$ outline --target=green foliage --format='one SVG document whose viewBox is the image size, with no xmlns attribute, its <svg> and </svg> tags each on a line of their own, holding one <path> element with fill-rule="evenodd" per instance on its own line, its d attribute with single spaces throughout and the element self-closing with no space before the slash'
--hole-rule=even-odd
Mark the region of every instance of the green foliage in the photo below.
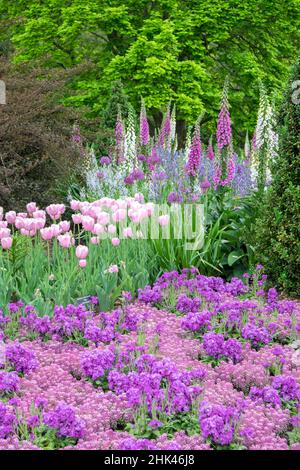
<svg viewBox="0 0 300 470">
<path fill-rule="evenodd" d="M 258 232 L 258 252 L 263 254 L 267 262 L 266 266 L 273 281 L 277 282 L 279 286 L 292 295 L 299 296 L 300 292 L 300 106 L 298 102 L 297 89 L 295 91 L 295 84 L 300 78 L 300 61 L 298 60 L 288 85 L 279 118 L 279 125 L 280 141 L 279 154 L 273 166 L 273 183 L 271 189 L 266 197 L 265 205 L 262 206 Z"/>
<path fill-rule="evenodd" d="M 34 240 L 15 235 L 12 250 L 8 251 L 0 250 L 0 308 L 4 307 L 11 301 L 20 299 L 35 306 L 40 313 L 52 315 L 54 304 L 65 305 L 76 302 L 79 298 L 87 295 L 97 295 L 99 299 L 99 304 L 102 311 L 112 309 L 117 299 L 119 299 L 123 291 L 130 291 L 135 294 L 138 288 L 142 288 L 156 279 L 160 269 L 156 255 L 152 250 L 147 239 L 137 243 L 133 240 L 124 240 L 118 248 L 113 247 L 109 239 L 102 240 L 100 246 L 90 244 L 90 256 L 93 261 L 84 269 L 78 268 L 78 261 L 74 253 L 68 253 L 59 247 L 56 240 L 52 243 L 44 243 L 39 239 Z M 113 264 L 119 265 L 119 273 L 109 273 L 108 268 Z"/>
<path fill-rule="evenodd" d="M 110 96 L 103 114 L 103 124 L 109 128 L 114 129 L 118 114 L 119 110 L 121 112 L 121 116 L 124 118 L 128 117 L 129 103 L 128 98 L 124 91 L 123 85 L 121 80 L 115 80 L 112 84 Z"/>
<path fill-rule="evenodd" d="M 212 130 L 213 122 L 217 114 L 220 95 L 225 76 L 229 74 L 233 94 L 232 101 L 234 128 L 250 129 L 254 127 L 257 101 L 257 90 L 254 83 L 257 78 L 263 79 L 267 86 L 279 90 L 287 72 L 289 64 L 295 57 L 300 41 L 300 17 L 299 0 L 244 0 L 230 0 L 226 2 L 219 0 L 161 0 L 154 2 L 146 0 L 74 0 L 67 2 L 60 0 L 49 0 L 45 2 L 34 0 L 14 2 L 3 0 L 0 9 L 3 18 L 12 20 L 9 27 L 4 27 L 3 39 L 10 36 L 17 61 L 30 61 L 37 58 L 43 59 L 46 66 L 70 67 L 79 64 L 92 63 L 92 69 L 85 69 L 78 77 L 74 87 L 80 92 L 71 99 L 72 104 L 87 105 L 97 114 L 106 107 L 112 80 L 122 79 L 127 94 L 137 110 L 142 95 L 155 120 L 160 117 L 158 111 L 172 99 L 177 104 L 178 118 L 193 122 L 203 110 L 207 109 L 208 135 Z"/>
</svg>

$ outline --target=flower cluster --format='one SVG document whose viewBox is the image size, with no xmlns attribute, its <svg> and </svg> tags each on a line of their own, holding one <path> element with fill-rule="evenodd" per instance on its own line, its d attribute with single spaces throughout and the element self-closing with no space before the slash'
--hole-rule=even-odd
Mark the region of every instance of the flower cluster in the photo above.
<svg viewBox="0 0 300 470">
<path fill-rule="evenodd" d="M 76 416 L 74 408 L 64 403 L 59 403 L 53 411 L 48 412 L 43 414 L 43 421 L 45 425 L 56 430 L 58 437 L 70 437 L 76 439 L 83 438 L 85 431 L 85 425 L 84 421 Z"/>
<path fill-rule="evenodd" d="M 10 344 L 6 347 L 6 351 L 5 358 L 6 356 L 6 361 L 10 367 L 11 367 L 16 371 L 21 374 L 28 374 L 32 371 L 36 370 L 38 366 L 38 361 L 37 361 L 34 353 L 29 349 L 25 347 L 20 343 L 16 342 L 15 344 Z"/>
<path fill-rule="evenodd" d="M 294 449 L 298 447 L 300 399 L 298 342 L 300 315 L 300 306 L 296 301 L 280 300 L 274 290 L 259 292 L 264 289 L 263 269 L 259 266 L 250 285 L 246 276 L 242 280 L 234 278 L 228 282 L 218 277 L 204 277 L 194 268 L 164 273 L 153 285 L 140 290 L 137 301 L 133 302 L 131 293 L 123 292 L 121 306 L 109 312 L 99 312 L 97 302 L 92 297 L 86 305 L 55 306 L 53 315 L 39 317 L 33 306 L 19 301 L 10 303 L 1 314 L 0 328 L 4 347 L 4 356 L 0 372 L 0 449 L 22 449 L 43 448 L 46 435 L 53 448 L 78 449 L 162 449 L 187 450 L 228 449 Z M 15 339 L 10 338 L 13 330 Z"/>
</svg>

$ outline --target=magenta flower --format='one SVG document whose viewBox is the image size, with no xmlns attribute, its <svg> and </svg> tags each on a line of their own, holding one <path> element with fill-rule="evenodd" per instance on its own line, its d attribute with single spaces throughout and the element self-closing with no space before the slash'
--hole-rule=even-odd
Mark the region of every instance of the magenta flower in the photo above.
<svg viewBox="0 0 300 470">
<path fill-rule="evenodd" d="M 142 145 L 146 145 L 148 144 L 150 139 L 149 130 L 149 123 L 148 123 L 146 111 L 144 101 L 142 100 L 141 110 L 140 117 L 140 141 Z"/>
<path fill-rule="evenodd" d="M 192 177 L 196 176 L 199 170 L 201 162 L 201 145 L 200 130 L 200 126 L 198 122 L 195 127 L 195 129 L 189 153 L 188 160 L 185 170 L 187 175 Z"/>
</svg>

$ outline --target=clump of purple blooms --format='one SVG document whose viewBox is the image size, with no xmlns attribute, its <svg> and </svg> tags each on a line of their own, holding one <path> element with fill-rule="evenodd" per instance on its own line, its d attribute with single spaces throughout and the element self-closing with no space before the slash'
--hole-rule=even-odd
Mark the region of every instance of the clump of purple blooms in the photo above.
<svg viewBox="0 0 300 470">
<path fill-rule="evenodd" d="M 203 437 L 211 440 L 213 444 L 219 444 L 223 446 L 227 446 L 231 444 L 234 438 L 235 431 L 239 417 L 239 410 L 233 406 L 213 405 L 204 401 L 201 403 L 199 413 L 199 422 Z"/>
<path fill-rule="evenodd" d="M 85 433 L 85 424 L 83 420 L 77 417 L 75 411 L 73 407 L 64 403 L 59 403 L 53 411 L 48 412 L 43 414 L 43 421 L 45 425 L 56 430 L 58 437 L 68 437 L 72 438 L 77 439 L 83 438 Z"/>
<path fill-rule="evenodd" d="M 9 365 L 11 367 L 17 372 L 21 374 L 28 374 L 32 371 L 36 370 L 38 366 L 38 362 L 36 359 L 35 355 L 32 351 L 25 347 L 20 343 L 17 342 L 13 344 L 9 344 L 6 348 L 5 357 L 6 357 L 6 361 Z"/>
</svg>

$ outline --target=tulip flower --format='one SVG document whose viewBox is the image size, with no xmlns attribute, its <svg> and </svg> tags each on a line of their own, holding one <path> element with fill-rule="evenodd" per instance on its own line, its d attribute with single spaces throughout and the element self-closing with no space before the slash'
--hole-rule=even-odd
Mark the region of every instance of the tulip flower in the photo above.
<svg viewBox="0 0 300 470">
<path fill-rule="evenodd" d="M 165 226 L 168 225 L 169 221 L 169 215 L 163 215 L 159 217 L 158 218 L 158 222 L 161 226 Z"/>
<path fill-rule="evenodd" d="M 87 246 L 82 245 L 78 245 L 76 248 L 76 257 L 79 259 L 85 259 L 88 255 L 89 250 Z"/>
<path fill-rule="evenodd" d="M 16 216 L 16 212 L 14 211 L 10 211 L 6 213 L 5 216 L 6 221 L 10 224 L 14 224 L 15 222 Z"/>
<path fill-rule="evenodd" d="M 12 237 L 6 237 L 1 239 L 1 245 L 3 249 L 10 249 L 12 246 L 13 241 Z"/>
<path fill-rule="evenodd" d="M 64 248 L 69 248 L 72 244 L 72 238 L 70 234 L 65 234 L 63 235 L 59 235 L 57 238 L 58 241 L 61 247 L 62 246 Z"/>
<path fill-rule="evenodd" d="M 81 268 L 85 268 L 87 264 L 86 260 L 84 259 L 80 259 L 79 261 L 79 265 Z"/>
</svg>

